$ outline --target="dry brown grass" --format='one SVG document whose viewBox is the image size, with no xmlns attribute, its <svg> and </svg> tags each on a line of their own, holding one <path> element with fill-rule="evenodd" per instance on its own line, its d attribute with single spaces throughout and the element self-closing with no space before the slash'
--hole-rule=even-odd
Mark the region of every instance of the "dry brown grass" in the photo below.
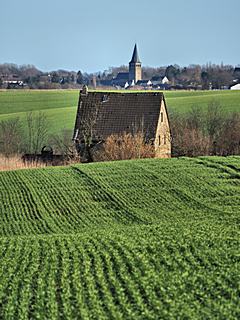
<svg viewBox="0 0 240 320">
<path fill-rule="evenodd" d="M 2 155 L 0 155 L 0 171 L 16 170 L 32 168 L 37 168 L 46 167 L 46 164 L 39 162 L 34 161 L 32 162 L 26 162 L 26 163 L 22 160 L 20 156 L 16 156 L 6 157 Z"/>
<path fill-rule="evenodd" d="M 67 160 L 48 162 L 34 161 L 23 161 L 23 160 L 20 155 L 13 156 L 7 157 L 3 155 L 0 154 L 0 171 L 18 170 L 22 169 L 41 168 L 49 166 L 64 166 L 76 164 L 80 162 L 80 160 L 78 156 L 75 157 Z"/>
</svg>

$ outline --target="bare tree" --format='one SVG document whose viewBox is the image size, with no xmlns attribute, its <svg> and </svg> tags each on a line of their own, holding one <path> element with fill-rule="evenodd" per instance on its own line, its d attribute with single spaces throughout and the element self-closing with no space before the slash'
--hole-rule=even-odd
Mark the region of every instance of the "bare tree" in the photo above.
<svg viewBox="0 0 240 320">
<path fill-rule="evenodd" d="M 198 115 L 190 113 L 189 115 L 171 114 L 171 118 L 170 122 L 171 126 L 172 144 L 172 156 L 196 156 L 209 154 L 209 143 L 210 145 L 209 136 L 205 134 L 202 126 L 199 125 L 200 121 L 195 117 Z M 203 125 L 203 122 L 201 121 L 201 125 Z M 203 115 L 201 113 L 201 118 Z"/>
<path fill-rule="evenodd" d="M 222 123 L 221 135 L 220 136 L 217 142 L 216 147 L 216 153 L 219 155 L 239 155 L 240 153 L 240 113 L 233 113 L 225 119 L 224 123 Z"/>
<path fill-rule="evenodd" d="M 206 117 L 206 128 L 209 135 L 211 139 L 213 139 L 217 136 L 219 135 L 219 131 L 224 120 L 223 110 L 219 102 L 214 100 L 208 104 L 208 105 Z"/>
<path fill-rule="evenodd" d="M 198 129 L 203 129 L 204 125 L 205 117 L 203 113 L 202 108 L 197 105 L 193 105 L 195 106 L 192 106 L 190 111 L 187 117 L 187 126 L 191 129 L 200 130 Z"/>
<path fill-rule="evenodd" d="M 81 158 L 81 161 L 86 162 L 92 162 L 93 160 L 92 153 L 91 151 L 92 147 L 96 145 L 96 143 L 100 143 L 102 141 L 95 141 L 94 131 L 97 122 L 100 118 L 100 112 L 101 102 L 97 102 L 95 103 L 89 103 L 85 109 L 84 110 L 85 114 L 81 116 L 80 123 L 81 133 L 83 141 L 80 141 L 80 142 L 79 146 L 78 146 Z"/>
<path fill-rule="evenodd" d="M 206 111 L 195 108 L 187 115 L 176 114 L 171 114 L 170 118 L 171 130 L 173 139 L 172 140 L 172 148 L 174 156 L 188 156 L 211 155 L 231 155 L 240 153 L 240 114 L 238 113 L 229 115 L 225 114 L 219 103 L 213 100 L 208 106 Z"/>
<path fill-rule="evenodd" d="M 46 115 L 42 112 L 34 113 L 31 112 L 27 114 L 27 120 L 26 118 L 27 126 L 27 137 L 26 141 L 27 143 L 26 148 L 28 153 L 36 154 L 41 151 L 40 150 L 45 142 L 46 142 L 48 133 L 48 123 Z"/>
<path fill-rule="evenodd" d="M 59 153 L 64 156 L 67 160 L 79 160 L 79 156 L 76 150 L 76 148 L 71 138 L 72 132 L 71 130 L 63 129 L 60 133 L 51 135 L 50 139 L 49 141 L 51 146 L 54 148 L 55 152 Z"/>
<path fill-rule="evenodd" d="M 226 117 L 227 116 L 223 114 L 223 110 L 219 102 L 212 100 L 208 105 L 206 116 L 206 127 L 207 133 L 209 137 L 211 146 L 210 150 L 210 154 L 213 155 L 217 155 L 217 145 L 219 144 L 219 140 L 221 140 L 221 137 L 224 124 Z"/>
<path fill-rule="evenodd" d="M 22 146 L 23 134 L 22 123 L 21 123 L 19 118 L 14 118 L 16 119 L 11 119 L 3 121 L 0 122 L 0 152 L 6 156 L 7 157 L 18 153 L 22 151 Z"/>
</svg>

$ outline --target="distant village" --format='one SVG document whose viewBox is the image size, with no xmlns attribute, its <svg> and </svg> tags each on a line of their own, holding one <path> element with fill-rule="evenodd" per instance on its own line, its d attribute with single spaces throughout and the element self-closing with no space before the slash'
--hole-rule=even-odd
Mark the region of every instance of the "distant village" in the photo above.
<svg viewBox="0 0 240 320">
<path fill-rule="evenodd" d="M 0 64 L 0 89 L 20 89 L 24 88 L 35 89 L 63 89 L 78 88 L 83 85 L 87 85 L 95 89 L 109 89 L 142 90 L 236 90 L 240 90 L 240 66 L 222 65 L 216 65 L 209 63 L 203 66 L 197 65 L 190 65 L 187 67 L 181 67 L 177 65 L 171 65 L 163 67 L 143 67 L 141 61 L 137 45 L 135 44 L 129 64 L 118 67 L 112 67 L 102 72 L 90 73 L 84 73 L 80 70 L 76 71 L 59 70 L 48 72 L 42 72 L 32 65 L 26 65 L 18 66 L 14 64 Z"/>
</svg>

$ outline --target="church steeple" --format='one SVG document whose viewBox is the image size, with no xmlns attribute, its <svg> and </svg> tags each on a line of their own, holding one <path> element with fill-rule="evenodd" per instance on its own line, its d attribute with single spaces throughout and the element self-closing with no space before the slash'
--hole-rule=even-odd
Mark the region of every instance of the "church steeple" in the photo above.
<svg viewBox="0 0 240 320">
<path fill-rule="evenodd" d="M 137 46 L 137 44 L 135 44 L 133 53 L 132 58 L 130 62 L 131 63 L 141 63 L 139 57 Z"/>
<path fill-rule="evenodd" d="M 131 61 L 129 63 L 129 81 L 131 82 L 135 81 L 134 82 L 136 85 L 137 81 L 142 79 L 141 63 L 139 57 L 137 46 L 136 44 L 135 44 Z"/>
</svg>

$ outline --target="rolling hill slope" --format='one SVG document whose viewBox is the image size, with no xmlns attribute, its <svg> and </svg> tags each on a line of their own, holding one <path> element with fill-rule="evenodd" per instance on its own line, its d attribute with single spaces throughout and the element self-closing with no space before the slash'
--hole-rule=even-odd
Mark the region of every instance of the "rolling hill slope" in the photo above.
<svg viewBox="0 0 240 320">
<path fill-rule="evenodd" d="M 238 319 L 240 314 L 239 299 L 239 231 L 238 227 L 240 202 L 240 157 L 190 158 L 159 160 L 155 159 L 102 163 L 65 167 L 24 170 L 0 173 L 0 318 L 7 319 L 160 319 L 214 319 Z"/>
</svg>

